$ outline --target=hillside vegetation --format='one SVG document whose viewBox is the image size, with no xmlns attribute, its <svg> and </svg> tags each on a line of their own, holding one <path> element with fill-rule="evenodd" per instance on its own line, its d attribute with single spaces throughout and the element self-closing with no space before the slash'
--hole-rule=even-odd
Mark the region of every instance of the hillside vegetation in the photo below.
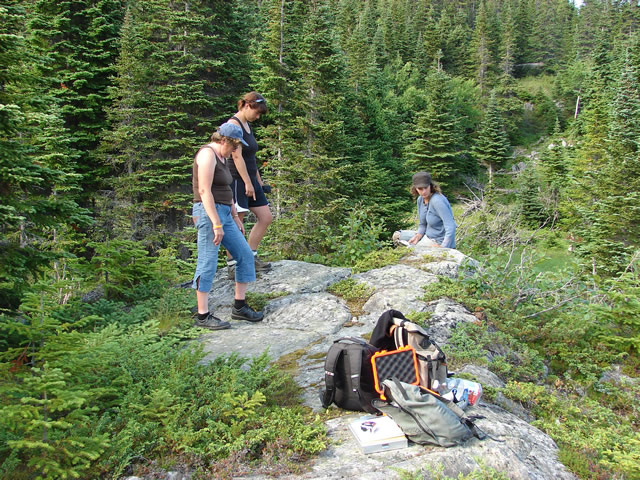
<svg viewBox="0 0 640 480">
<path fill-rule="evenodd" d="M 226 357 L 204 367 L 189 341 L 203 332 L 191 326 L 192 292 L 171 287 L 189 281 L 194 268 L 195 232 L 190 217 L 192 157 L 200 144 L 235 111 L 235 101 L 251 89 L 264 94 L 270 111 L 255 125 L 262 176 L 274 189 L 269 198 L 276 217 L 263 243 L 265 255 L 368 270 L 397 259 L 389 245 L 392 231 L 413 226 L 415 204 L 407 192 L 413 172 L 428 169 L 454 205 L 458 249 L 482 263 L 477 276 L 435 284 L 424 298 L 452 297 L 485 320 L 457 332 L 449 354 L 453 363 L 482 362 L 508 383 L 502 394 L 528 408 L 535 423 L 559 444 L 562 462 L 581 479 L 640 479 L 640 382 L 640 8 L 637 1 L 587 0 L 579 9 L 566 0 L 255 0 L 170 2 L 165 0 L 10 0 L 0 4 L 0 154 L 0 478 L 112 478 L 188 464 L 202 478 L 226 478 L 247 471 L 296 472 L 301 460 L 325 448 L 324 423 L 298 406 L 295 383 L 264 356 L 241 368 L 246 359 Z"/>
</svg>

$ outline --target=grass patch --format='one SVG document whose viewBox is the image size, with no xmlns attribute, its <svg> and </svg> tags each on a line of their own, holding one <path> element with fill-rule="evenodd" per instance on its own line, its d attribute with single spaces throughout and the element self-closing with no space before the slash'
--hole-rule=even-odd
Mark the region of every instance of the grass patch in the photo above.
<svg viewBox="0 0 640 480">
<path fill-rule="evenodd" d="M 271 300 L 289 295 L 289 292 L 283 291 L 278 292 L 270 292 L 265 294 L 256 292 L 246 292 L 246 301 L 254 310 L 258 311 L 262 311 L 263 309 Z"/>
<path fill-rule="evenodd" d="M 544 74 L 545 75 L 531 76 L 525 76 L 516 80 L 518 87 L 532 96 L 537 95 L 541 93 L 552 98 L 554 77 L 550 75 Z"/>
<path fill-rule="evenodd" d="M 385 266 L 398 263 L 399 260 L 408 253 L 403 249 L 397 248 L 384 248 L 366 254 L 364 258 L 356 262 L 353 268 L 353 273 L 358 273 L 368 271 L 374 269 L 381 268 Z"/>
<path fill-rule="evenodd" d="M 327 288 L 329 292 L 344 299 L 348 307 L 354 316 L 360 316 L 363 312 L 362 308 L 364 304 L 373 293 L 375 289 L 363 283 L 362 284 L 351 278 L 350 278 L 334 283 Z"/>
</svg>

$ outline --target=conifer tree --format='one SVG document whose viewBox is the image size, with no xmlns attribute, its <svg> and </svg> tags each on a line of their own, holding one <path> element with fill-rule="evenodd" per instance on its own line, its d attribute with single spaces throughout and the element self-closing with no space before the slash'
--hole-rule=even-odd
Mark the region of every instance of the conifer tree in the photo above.
<svg viewBox="0 0 640 480">
<path fill-rule="evenodd" d="M 444 72 L 435 70 L 426 79 L 426 108 L 417 113 L 416 126 L 412 129 L 416 138 L 407 146 L 407 153 L 406 168 L 411 171 L 427 170 L 444 186 L 450 184 L 458 170 L 458 162 L 462 153 L 460 149 L 461 140 L 459 136 L 459 123 L 451 111 L 452 98 L 450 79 Z"/>
<path fill-rule="evenodd" d="M 581 101 L 583 106 L 575 128 L 583 134 L 582 161 L 574 166 L 578 169 L 575 173 L 578 178 L 583 177 L 594 166 L 596 171 L 603 164 L 605 143 L 608 131 L 609 119 L 609 109 L 613 96 L 612 87 L 615 83 L 612 64 L 611 51 L 611 44 L 607 34 L 603 32 L 597 36 L 595 49 L 592 54 L 594 65 L 590 71 L 587 81 L 588 86 Z"/>
<path fill-rule="evenodd" d="M 520 0 L 516 2 L 517 6 L 514 8 L 515 38 L 515 50 L 517 54 L 514 60 L 516 64 L 521 64 L 536 61 L 531 53 L 529 36 L 532 29 L 533 22 L 531 9 L 528 7 L 532 0 Z"/>
<path fill-rule="evenodd" d="M 546 213 L 540 200 L 541 188 L 540 183 L 531 164 L 520 173 L 518 180 L 518 188 L 516 196 L 520 214 L 525 225 L 535 228 L 543 224 L 546 219 Z"/>
<path fill-rule="evenodd" d="M 376 56 L 373 47 L 373 38 L 375 34 L 375 12 L 371 0 L 365 0 L 362 10 L 358 16 L 358 20 L 353 29 L 352 35 L 348 38 L 343 46 L 349 65 L 349 69 L 350 79 L 357 95 L 364 85 L 369 86 L 371 81 L 377 76 L 378 69 L 376 61 Z"/>
<path fill-rule="evenodd" d="M 483 90 L 488 87 L 490 71 L 493 65 L 492 51 L 494 38 L 492 38 L 486 4 L 486 0 L 481 0 L 475 22 L 475 27 L 473 31 L 473 38 L 472 40 L 475 77 L 478 84 Z"/>
<path fill-rule="evenodd" d="M 105 138 L 104 148 L 107 159 L 119 173 L 113 184 L 118 198 L 125 202 L 130 234 L 133 238 L 141 238 L 153 232 L 172 231 L 185 225 L 185 213 L 190 202 L 190 165 L 198 145 L 205 143 L 216 126 L 234 111 L 235 100 L 247 86 L 246 44 L 242 37 L 242 27 L 229 4 L 214 2 L 175 3 L 159 0 L 141 2 L 130 0 L 122 32 L 120 56 L 116 66 L 118 74 L 113 95 L 114 107 L 109 111 L 114 127 Z"/>
<path fill-rule="evenodd" d="M 0 191 L 3 195 L 0 210 L 0 309 L 12 310 L 18 307 L 20 300 L 28 285 L 59 253 L 53 251 L 56 229 L 63 229 L 66 225 L 85 226 L 90 222 L 86 211 L 80 208 L 74 200 L 78 180 L 66 149 L 68 134 L 62 124 L 59 109 L 50 97 L 34 96 L 33 91 L 39 91 L 41 78 L 33 73 L 33 66 L 46 60 L 32 51 L 22 34 L 25 30 L 25 9 L 14 4 L 2 7 L 3 19 L 0 29 L 3 45 L 0 49 L 0 107 Z"/>
<path fill-rule="evenodd" d="M 495 171 L 503 166 L 509 158 L 509 154 L 510 146 L 504 128 L 504 124 L 498 106 L 495 92 L 492 91 L 486 111 L 484 120 L 481 124 L 476 142 L 472 150 L 474 155 L 478 162 L 485 166 L 488 170 L 489 184 L 493 183 Z"/>
<path fill-rule="evenodd" d="M 287 173 L 285 167 L 289 153 L 295 150 L 298 144 L 296 120 L 301 113 L 295 102 L 298 92 L 296 88 L 299 82 L 298 70 L 299 60 L 294 45 L 299 37 L 306 11 L 305 7 L 294 0 L 266 0 L 261 3 L 265 22 L 261 39 L 256 52 L 260 67 L 253 75 L 255 88 L 265 96 L 269 105 L 269 112 L 264 125 L 257 130 L 261 149 L 259 154 L 266 167 L 263 177 L 275 187 L 270 199 L 275 211 L 275 216 L 278 220 L 286 205 L 285 177 Z"/>
<path fill-rule="evenodd" d="M 551 143 L 548 148 L 541 156 L 541 169 L 544 176 L 544 182 L 547 186 L 547 192 L 548 204 L 556 217 L 561 194 L 566 187 L 568 180 L 568 175 L 567 160 L 565 152 L 567 148 L 566 143 L 561 138 L 560 121 L 556 120 Z"/>
<path fill-rule="evenodd" d="M 502 19 L 501 24 L 502 26 L 500 38 L 500 69 L 503 75 L 508 76 L 512 76 L 516 59 L 518 56 L 516 49 L 517 44 L 516 29 L 516 22 L 511 3 L 507 3 L 507 4 L 502 12 Z"/>
<path fill-rule="evenodd" d="M 331 18 L 328 4 L 318 1 L 308 5 L 296 0 L 293 5 L 296 37 L 292 43 L 293 58 L 297 59 L 297 67 L 293 75 L 295 80 L 288 103 L 284 107 L 288 115 L 293 115 L 288 140 L 281 146 L 285 148 L 280 158 L 271 159 L 270 168 L 274 173 L 281 196 L 279 200 L 282 210 L 286 210 L 288 216 L 279 219 L 278 228 L 272 233 L 290 245 L 295 245 L 298 250 L 288 254 L 302 254 L 305 250 L 312 251 L 317 245 L 317 231 L 327 228 L 331 229 L 339 225 L 344 211 L 344 200 L 353 190 L 348 176 L 349 164 L 345 159 L 348 144 L 345 135 L 345 121 L 348 117 L 345 98 L 347 93 L 345 61 L 331 26 Z"/>
<path fill-rule="evenodd" d="M 35 0 L 30 10 L 28 27 L 31 47 L 47 60 L 36 65 L 37 73 L 41 78 L 38 95 L 49 98 L 58 104 L 64 120 L 64 125 L 69 133 L 69 153 L 76 164 L 78 173 L 82 174 L 82 185 L 86 196 L 97 189 L 105 176 L 109 174 L 96 152 L 102 133 L 107 127 L 105 111 L 110 102 L 107 90 L 112 85 L 111 78 L 115 72 L 113 65 L 118 53 L 117 41 L 124 10 L 122 0 L 79 0 L 75 1 Z"/>
<path fill-rule="evenodd" d="M 616 84 L 616 91 L 610 110 L 610 124 L 606 147 L 606 163 L 600 171 L 592 173 L 600 194 L 595 197 L 592 212 L 589 216 L 593 222 L 588 232 L 590 240 L 587 249 L 604 270 L 614 271 L 626 267 L 629 257 L 640 248 L 640 121 L 640 85 L 636 71 L 628 56 Z"/>
<path fill-rule="evenodd" d="M 461 9 L 456 11 L 453 5 L 449 4 L 439 17 L 437 29 L 440 47 L 442 50 L 442 68 L 451 75 L 462 75 L 468 78 L 474 78 L 474 70 L 473 55 L 469 55 L 469 47 L 473 33 L 469 25 L 466 20 L 466 13 Z"/>
<path fill-rule="evenodd" d="M 416 62 L 420 65 L 422 73 L 427 74 L 429 68 L 434 65 L 434 60 L 444 56 L 441 47 L 437 28 L 438 26 L 433 5 L 431 5 L 427 13 L 424 28 L 421 33 L 417 49 Z"/>
</svg>

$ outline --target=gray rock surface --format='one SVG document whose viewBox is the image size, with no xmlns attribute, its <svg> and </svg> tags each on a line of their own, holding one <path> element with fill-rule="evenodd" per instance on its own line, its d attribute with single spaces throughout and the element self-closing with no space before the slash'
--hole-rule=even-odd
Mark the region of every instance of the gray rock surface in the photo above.
<svg viewBox="0 0 640 480">
<path fill-rule="evenodd" d="M 427 248 L 423 249 L 408 249 L 408 255 L 398 264 L 354 275 L 354 279 L 371 287 L 374 291 L 362 308 L 364 314 L 354 318 L 343 300 L 327 292 L 327 286 L 352 275 L 350 269 L 334 268 L 294 261 L 273 262 L 273 270 L 260 276 L 250 290 L 263 293 L 286 292 L 285 296 L 270 301 L 264 309 L 266 319 L 258 325 L 231 320 L 233 329 L 202 335 L 201 340 L 207 353 L 205 361 L 210 361 L 218 355 L 237 352 L 243 355 L 260 353 L 267 348 L 274 359 L 291 352 L 301 352 L 297 359 L 299 370 L 296 380 L 304 389 L 303 402 L 314 411 L 322 411 L 318 394 L 324 383 L 324 356 L 334 339 L 346 336 L 370 335 L 380 314 L 391 308 L 404 312 L 414 311 L 431 313 L 429 332 L 440 345 L 446 345 L 451 332 L 460 323 L 479 320 L 455 300 L 445 299 L 427 303 L 422 300 L 423 286 L 438 281 L 438 275 L 456 276 L 462 264 L 467 270 L 477 264 L 456 250 Z M 492 437 L 482 441 L 473 439 L 460 446 L 449 449 L 411 444 L 409 448 L 389 452 L 365 455 L 360 452 L 348 429 L 348 423 L 358 417 L 357 413 L 347 412 L 326 422 L 331 446 L 310 463 L 307 474 L 279 477 L 285 479 L 401 479 L 403 472 L 418 473 L 424 479 L 436 478 L 431 469 L 441 465 L 443 474 L 455 478 L 479 468 L 480 463 L 494 468 L 515 480 L 575 479 L 557 459 L 557 447 L 551 438 L 522 419 L 526 412 L 518 416 L 483 399 L 467 413 L 483 416 L 476 424 Z M 218 273 L 210 298 L 210 309 L 223 319 L 230 319 L 230 306 L 233 299 L 233 284 L 224 270 Z M 504 385 L 497 376 L 480 366 L 469 365 L 462 369 L 487 386 L 498 388 Z M 261 479 L 273 478 L 258 475 L 241 478 Z"/>
</svg>

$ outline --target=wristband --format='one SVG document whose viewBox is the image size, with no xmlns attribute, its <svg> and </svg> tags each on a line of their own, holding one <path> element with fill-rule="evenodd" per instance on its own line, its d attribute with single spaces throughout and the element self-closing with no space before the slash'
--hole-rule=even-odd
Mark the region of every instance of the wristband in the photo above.
<svg viewBox="0 0 640 480">
<path fill-rule="evenodd" d="M 233 218 L 239 218 L 239 215 L 237 214 L 232 215 Z"/>
<path fill-rule="evenodd" d="M 214 224 L 213 229 L 221 229 L 223 228 L 222 224 Z"/>
</svg>

